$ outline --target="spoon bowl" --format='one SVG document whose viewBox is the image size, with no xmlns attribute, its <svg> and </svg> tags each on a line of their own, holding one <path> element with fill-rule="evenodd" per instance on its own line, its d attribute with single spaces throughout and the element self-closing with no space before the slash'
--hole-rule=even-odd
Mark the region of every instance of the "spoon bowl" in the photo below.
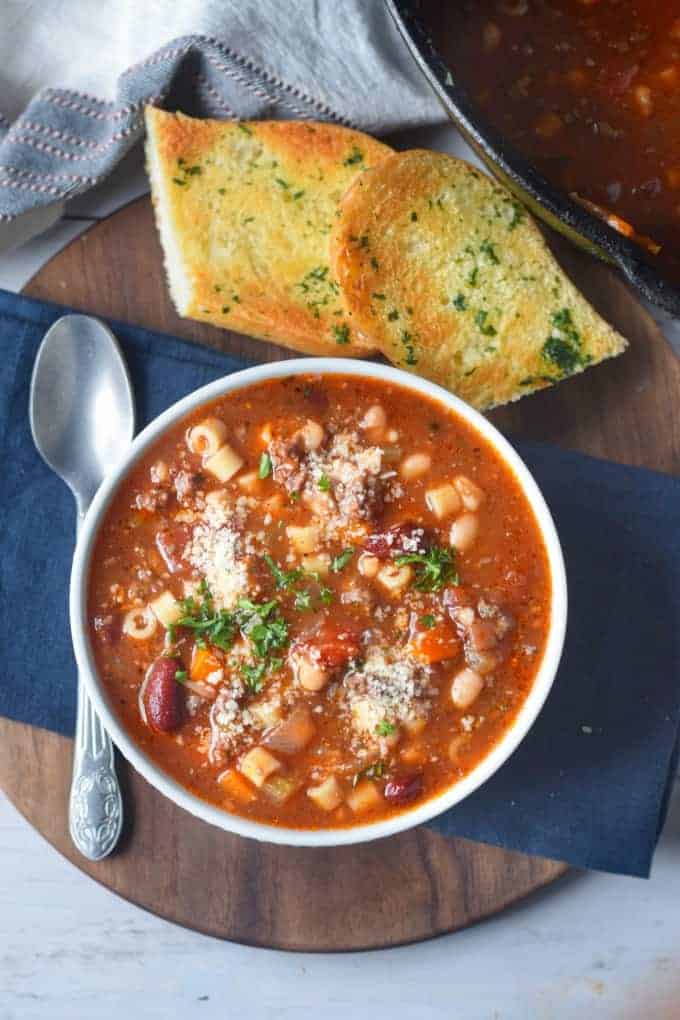
<svg viewBox="0 0 680 1020">
<path fill-rule="evenodd" d="M 67 315 L 56 321 L 48 331 L 37 354 L 32 377 L 29 414 L 31 430 L 36 448 L 49 467 L 66 482 L 73 493 L 82 516 L 103 479 L 118 463 L 132 440 L 134 432 L 134 409 L 131 386 L 124 360 L 114 336 L 102 322 L 84 315 Z"/>
</svg>

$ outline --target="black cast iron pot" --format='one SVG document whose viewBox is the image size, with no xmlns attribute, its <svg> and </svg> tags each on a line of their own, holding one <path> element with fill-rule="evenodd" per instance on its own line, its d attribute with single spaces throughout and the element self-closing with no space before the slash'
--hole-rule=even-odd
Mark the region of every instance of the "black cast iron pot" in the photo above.
<svg viewBox="0 0 680 1020">
<path fill-rule="evenodd" d="M 431 25 L 441 23 L 443 9 L 455 19 L 455 4 L 446 0 L 385 0 L 387 7 L 410 51 L 446 111 L 469 144 L 496 177 L 530 208 L 532 212 L 578 245 L 604 260 L 617 265 L 640 294 L 660 312 L 663 318 L 680 319 L 680 289 L 664 277 L 654 265 L 652 256 L 579 205 L 550 183 L 488 123 L 456 79 L 454 70 L 447 65 L 432 35 Z"/>
</svg>

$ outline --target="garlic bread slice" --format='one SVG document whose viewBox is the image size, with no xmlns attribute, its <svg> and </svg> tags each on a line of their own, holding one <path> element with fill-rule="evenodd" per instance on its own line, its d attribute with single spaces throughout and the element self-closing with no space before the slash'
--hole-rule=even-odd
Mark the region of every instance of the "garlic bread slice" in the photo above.
<svg viewBox="0 0 680 1020">
<path fill-rule="evenodd" d="M 201 120 L 147 106 L 147 163 L 171 295 L 180 315 L 263 338 L 312 354 L 367 354 L 373 347 L 357 337 L 329 266 L 329 242 L 340 199 L 350 182 L 393 150 L 362 133 L 330 124 L 301 121 L 252 122 Z"/>
<path fill-rule="evenodd" d="M 368 345 L 379 348 L 393 363 L 438 382 L 477 408 L 486 409 L 514 400 L 559 381 L 624 350 L 627 342 L 595 312 L 560 268 L 531 217 L 512 195 L 476 168 L 454 157 L 423 150 L 395 153 L 355 180 L 344 197 L 331 242 L 331 267 L 355 326 L 362 332 Z"/>
</svg>

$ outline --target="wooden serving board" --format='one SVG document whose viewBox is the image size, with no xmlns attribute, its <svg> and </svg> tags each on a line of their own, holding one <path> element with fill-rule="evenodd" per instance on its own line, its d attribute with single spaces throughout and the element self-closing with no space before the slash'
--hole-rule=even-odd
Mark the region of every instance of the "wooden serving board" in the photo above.
<svg viewBox="0 0 680 1020">
<path fill-rule="evenodd" d="M 168 919 L 203 932 L 244 943 L 295 950 L 345 950 L 394 946 L 466 926 L 502 909 L 559 878 L 567 871 L 565 864 L 509 852 L 461 839 L 449 840 L 423 829 L 369 844 L 326 850 L 286 848 L 260 844 L 227 834 L 189 816 L 152 789 L 121 759 L 119 763 L 127 824 L 117 853 L 98 864 L 87 862 L 74 851 L 68 835 L 67 804 L 71 767 L 71 740 L 31 727 L 0 720 L 0 784 L 20 811 L 45 838 L 79 868 L 124 897 Z M 560 258 L 587 296 L 632 342 L 626 356 L 590 370 L 579 378 L 492 414 L 495 423 L 517 435 L 554 442 L 609 459 L 675 472 L 680 468 L 680 364 L 651 319 L 611 269 L 560 243 Z M 25 289 L 27 294 L 174 334 L 256 360 L 288 357 L 281 349 L 178 318 L 170 304 L 163 277 L 162 260 L 148 199 L 140 199 L 91 229 L 49 262 Z"/>
</svg>

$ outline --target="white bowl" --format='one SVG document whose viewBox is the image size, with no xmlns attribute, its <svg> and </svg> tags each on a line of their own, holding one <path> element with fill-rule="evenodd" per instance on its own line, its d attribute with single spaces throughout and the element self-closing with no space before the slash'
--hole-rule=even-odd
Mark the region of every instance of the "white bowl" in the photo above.
<svg viewBox="0 0 680 1020">
<path fill-rule="evenodd" d="M 567 591 L 563 558 L 554 523 L 539 488 L 522 460 L 503 436 L 479 413 L 437 385 L 393 368 L 369 362 L 340 359 L 310 358 L 275 362 L 243 370 L 206 385 L 173 405 L 145 428 L 134 441 L 124 459 L 102 484 L 83 522 L 72 568 L 70 594 L 70 618 L 73 644 L 80 673 L 100 717 L 121 753 L 153 787 L 190 813 L 225 830 L 262 841 L 297 846 L 331 846 L 362 842 L 389 836 L 425 822 L 451 808 L 475 791 L 508 759 L 532 726 L 550 691 L 562 652 L 567 616 Z M 484 437 L 512 470 L 533 510 L 548 554 L 552 592 L 550 624 L 543 656 L 530 692 L 509 729 L 482 761 L 462 779 L 442 793 L 388 819 L 339 829 L 294 829 L 248 820 L 200 799 L 164 772 L 129 736 L 110 707 L 108 696 L 98 676 L 89 636 L 87 598 L 90 563 L 100 524 L 118 487 L 136 461 L 168 428 L 201 405 L 234 391 L 266 380 L 302 374 L 348 375 L 375 379 L 402 386 L 438 401 L 465 420 Z"/>
</svg>

